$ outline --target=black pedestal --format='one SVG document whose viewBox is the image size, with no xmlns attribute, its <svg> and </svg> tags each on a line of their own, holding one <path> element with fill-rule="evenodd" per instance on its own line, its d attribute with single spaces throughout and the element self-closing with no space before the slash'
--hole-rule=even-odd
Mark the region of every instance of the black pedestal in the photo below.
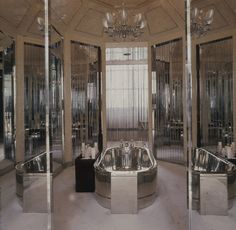
<svg viewBox="0 0 236 230">
<path fill-rule="evenodd" d="M 75 160 L 75 170 L 76 188 L 76 192 L 94 192 L 95 190 L 95 176 L 94 169 L 93 164 L 94 166 L 95 159 L 85 159 L 78 157 Z"/>
</svg>

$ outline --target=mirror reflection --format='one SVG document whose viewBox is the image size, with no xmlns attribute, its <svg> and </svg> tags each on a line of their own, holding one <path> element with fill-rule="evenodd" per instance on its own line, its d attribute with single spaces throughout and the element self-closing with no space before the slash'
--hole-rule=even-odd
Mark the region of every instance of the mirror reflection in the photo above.
<svg viewBox="0 0 236 230">
<path fill-rule="evenodd" d="M 24 43 L 24 55 L 25 53 L 24 61 L 25 83 L 25 95 L 24 99 L 25 113 L 25 155 L 26 159 L 34 155 L 44 152 L 45 150 L 46 139 L 45 134 L 46 134 L 45 127 L 45 74 L 44 51 L 44 47 L 39 45 L 29 44 Z"/>
<path fill-rule="evenodd" d="M 182 39 L 176 40 L 157 45 L 152 47 L 152 92 L 153 126 L 154 152 L 156 152 L 158 160 L 159 159 L 183 163 L 184 162 L 183 141 L 183 46 Z"/>
<path fill-rule="evenodd" d="M 236 217 L 235 212 L 236 208 L 235 201 L 236 193 L 235 189 L 236 181 L 236 175 L 235 123 L 235 93 L 234 58 L 235 52 L 234 48 L 235 42 L 235 5 L 234 1 L 221 0 L 205 1 L 192 0 L 191 5 L 192 12 L 191 17 L 192 29 L 191 42 L 193 81 L 192 116 L 193 120 L 192 125 L 192 139 L 194 148 L 189 156 L 191 162 L 189 169 L 191 173 L 192 185 L 189 189 L 189 194 L 192 195 L 192 207 L 193 211 L 189 210 L 192 217 L 191 229 L 195 230 L 202 229 L 234 229 Z M 227 21 L 227 25 L 223 23 Z"/>
<path fill-rule="evenodd" d="M 50 99 L 51 97 L 50 104 L 50 148 L 52 152 L 53 162 L 53 170 L 55 171 L 63 162 L 64 142 L 63 144 L 64 134 L 64 121 L 63 98 L 63 42 L 63 38 L 61 37 L 59 38 L 61 39 L 50 46 Z"/>
<path fill-rule="evenodd" d="M 73 154 L 75 158 L 82 150 L 82 146 L 89 147 L 89 146 L 98 149 L 99 123 L 100 122 L 99 117 L 100 110 L 99 106 L 100 90 L 99 84 L 100 86 L 100 66 L 99 47 L 94 46 L 80 43 L 76 42 L 72 42 L 71 45 L 71 62 L 71 68 L 72 74 L 71 73 L 72 107 L 72 136 Z"/>
<path fill-rule="evenodd" d="M 198 48 L 199 56 L 199 77 L 198 81 L 199 93 L 198 98 L 199 107 L 198 111 L 199 115 L 199 134 L 198 138 L 199 146 L 204 146 L 210 148 L 214 151 L 219 151 L 225 155 L 228 155 L 224 151 L 226 146 L 231 146 L 233 141 L 233 64 L 233 53 L 232 38 L 231 38 L 221 40 L 199 45 Z"/>
<path fill-rule="evenodd" d="M 15 44 L 11 37 L 7 35 L 0 31 L 0 161 L 5 159 L 14 161 L 15 155 L 14 140 L 15 142 L 15 127 L 14 112 L 15 78 Z"/>
</svg>

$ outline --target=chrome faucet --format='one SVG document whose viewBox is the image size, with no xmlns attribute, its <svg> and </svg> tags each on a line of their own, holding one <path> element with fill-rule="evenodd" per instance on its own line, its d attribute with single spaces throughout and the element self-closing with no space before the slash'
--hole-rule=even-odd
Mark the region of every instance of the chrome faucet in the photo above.
<svg viewBox="0 0 236 230">
<path fill-rule="evenodd" d="M 131 168 L 132 163 L 131 148 L 131 147 L 127 141 L 122 149 L 122 168 L 129 169 Z"/>
</svg>

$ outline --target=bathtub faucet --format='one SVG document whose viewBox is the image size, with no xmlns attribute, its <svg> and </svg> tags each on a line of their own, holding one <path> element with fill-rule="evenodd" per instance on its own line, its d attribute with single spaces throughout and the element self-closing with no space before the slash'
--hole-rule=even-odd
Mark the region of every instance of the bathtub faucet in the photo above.
<svg viewBox="0 0 236 230">
<path fill-rule="evenodd" d="M 126 142 L 122 150 L 122 168 L 129 169 L 131 168 L 132 164 L 131 148 L 132 146 L 128 144 L 130 143 Z"/>
</svg>

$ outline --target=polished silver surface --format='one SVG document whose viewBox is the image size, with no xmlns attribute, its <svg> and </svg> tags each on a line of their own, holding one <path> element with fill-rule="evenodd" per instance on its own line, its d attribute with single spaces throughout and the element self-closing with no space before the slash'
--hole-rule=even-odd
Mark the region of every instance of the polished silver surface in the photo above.
<svg viewBox="0 0 236 230">
<path fill-rule="evenodd" d="M 205 173 L 207 174 L 200 174 L 200 206 L 199 211 L 201 215 L 228 215 L 228 203 L 227 182 L 227 174 L 209 174 Z"/>
<path fill-rule="evenodd" d="M 28 213 L 45 213 L 48 211 L 48 207 L 47 194 L 48 193 L 47 188 L 47 178 L 45 173 L 38 173 L 36 174 L 25 174 L 23 178 L 24 189 L 23 192 L 23 212 Z M 52 174 L 50 175 L 51 179 L 50 181 L 52 184 Z"/>
<path fill-rule="evenodd" d="M 183 71 L 183 43 L 182 39 L 180 39 L 152 46 L 152 102 L 153 124 L 153 144 L 154 142 L 153 150 L 158 159 L 182 163 L 184 162 L 183 143 Z"/>
<path fill-rule="evenodd" d="M 33 157 L 22 163 L 22 161 L 16 165 L 16 194 L 20 204 L 23 208 L 23 212 L 47 212 L 47 158 L 46 151 L 42 153 Z M 58 168 L 53 168 L 54 162 L 52 161 L 53 157 L 53 153 L 51 151 L 50 156 L 51 160 L 51 164 L 50 168 L 51 170 L 50 177 L 56 175 Z M 52 177 L 50 180 L 52 184 Z"/>
<path fill-rule="evenodd" d="M 137 197 L 138 209 L 143 208 L 148 206 L 154 201 L 156 196 L 157 174 L 157 163 L 152 154 L 146 147 L 139 147 L 131 145 L 127 143 L 125 145 L 121 144 L 122 145 L 116 147 L 108 148 L 99 156 L 94 165 L 95 171 L 96 196 L 99 203 L 103 206 L 107 208 L 111 208 L 111 177 L 118 176 L 127 176 L 137 174 Z"/>
<path fill-rule="evenodd" d="M 202 175 L 209 174 L 213 176 L 215 176 L 216 179 L 219 174 L 225 174 L 227 177 L 227 195 L 229 202 L 229 208 L 231 207 L 232 203 L 232 199 L 235 198 L 236 194 L 236 166 L 223 157 L 219 155 L 216 155 L 205 149 L 201 148 L 197 149 L 196 149 L 193 155 L 192 162 L 192 181 L 193 209 L 199 210 L 200 206 L 201 199 L 200 192 L 201 185 L 200 182 L 200 176 Z"/>
<path fill-rule="evenodd" d="M 116 214 L 134 214 L 138 212 L 138 194 L 137 187 L 138 189 L 137 182 L 137 172 L 131 170 L 128 174 L 127 171 L 118 171 L 122 173 L 117 174 L 112 172 L 111 175 L 111 213 Z"/>
</svg>

